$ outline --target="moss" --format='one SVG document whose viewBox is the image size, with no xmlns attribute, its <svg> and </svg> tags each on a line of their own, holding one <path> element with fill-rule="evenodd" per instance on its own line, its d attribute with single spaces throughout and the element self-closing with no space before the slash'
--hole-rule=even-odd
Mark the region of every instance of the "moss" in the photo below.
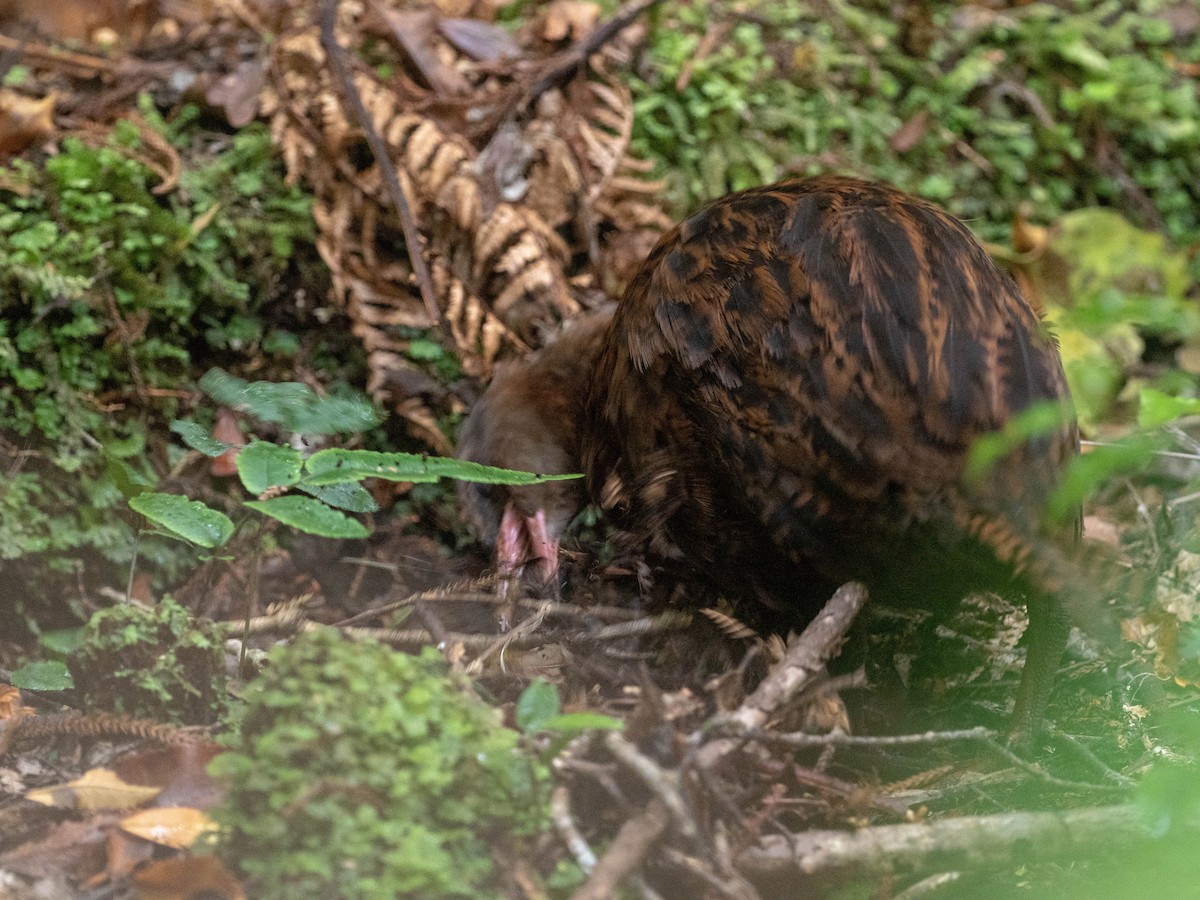
<svg viewBox="0 0 1200 900">
<path fill-rule="evenodd" d="M 350 643 L 330 630 L 300 637 L 292 646 L 272 651 L 270 668 L 248 691 L 243 722 L 233 750 L 215 761 L 214 770 L 230 779 L 227 799 L 215 815 L 225 828 L 222 855 L 255 882 L 254 895 L 266 898 L 486 897 L 501 894 L 492 848 L 515 848 L 544 828 L 546 813 L 546 767 L 522 751 L 517 733 L 500 725 L 499 713 L 472 695 L 463 681 L 449 675 L 435 650 L 411 657 L 372 643 Z"/>
</svg>

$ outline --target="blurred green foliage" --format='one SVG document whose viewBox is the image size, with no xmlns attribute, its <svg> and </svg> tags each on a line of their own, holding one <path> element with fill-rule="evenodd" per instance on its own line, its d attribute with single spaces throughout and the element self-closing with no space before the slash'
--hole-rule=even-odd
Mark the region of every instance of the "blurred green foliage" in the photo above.
<svg viewBox="0 0 1200 900">
<path fill-rule="evenodd" d="M 652 21 L 648 48 L 635 78 L 635 148 L 657 162 L 679 208 L 788 174 L 835 170 L 881 178 L 947 206 L 989 240 L 1004 240 L 1013 214 L 1027 201 L 1043 222 L 1081 206 L 1112 205 L 1141 225 L 1161 226 L 1171 238 L 1184 243 L 1200 238 L 1200 98 L 1184 67 L 1200 62 L 1200 34 L 1173 23 L 1167 5 L 1156 0 L 1070 0 L 995 9 L 940 0 L 871 0 L 862 4 L 836 0 L 754 0 L 744 3 L 666 4 Z"/>
<path fill-rule="evenodd" d="M 1102 420 L 1116 416 L 1132 424 L 1137 393 L 1151 381 L 1169 393 L 1187 396 L 1197 390 L 1195 365 L 1190 373 L 1176 367 L 1192 348 L 1200 348 L 1200 312 L 1190 295 L 1195 286 L 1189 271 L 1188 255 L 1170 245 L 1163 235 L 1134 227 L 1113 210 L 1088 207 L 1063 215 L 1049 232 L 1037 258 L 1024 269 L 1028 284 L 1047 305 L 1060 338 L 1064 364 L 1081 423 L 1087 432 L 1094 432 Z M 1159 358 L 1146 358 L 1151 349 Z"/>
<path fill-rule="evenodd" d="M 273 649 L 270 668 L 247 690 L 243 721 L 232 751 L 214 761 L 215 772 L 229 779 L 229 790 L 215 817 L 223 826 L 222 855 L 254 880 L 256 897 L 432 898 L 502 896 L 491 847 L 514 852 L 548 826 L 548 769 L 520 746 L 518 733 L 501 725 L 500 713 L 473 695 L 464 681 L 451 675 L 437 652 L 429 647 L 419 656 L 404 655 L 378 644 L 348 642 L 331 629 L 301 636 L 290 646 Z"/>
</svg>

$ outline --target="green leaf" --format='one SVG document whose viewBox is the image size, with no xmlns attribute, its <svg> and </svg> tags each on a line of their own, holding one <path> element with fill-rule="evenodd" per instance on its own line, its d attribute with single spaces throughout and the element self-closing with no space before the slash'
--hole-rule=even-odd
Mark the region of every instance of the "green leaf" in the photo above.
<svg viewBox="0 0 1200 900">
<path fill-rule="evenodd" d="M 1047 506 L 1047 513 L 1053 521 L 1065 522 L 1073 516 L 1078 507 L 1096 486 L 1114 477 L 1133 473 L 1143 468 L 1152 457 L 1157 449 L 1161 439 L 1153 435 L 1135 435 L 1119 442 L 1094 447 L 1091 451 L 1072 460 L 1060 485 L 1050 497 Z"/>
<path fill-rule="evenodd" d="M 1108 72 L 1110 66 L 1108 58 L 1102 53 L 1084 42 L 1082 38 L 1060 43 L 1056 48 L 1059 55 L 1065 60 L 1076 64 L 1092 73 L 1101 74 Z"/>
<path fill-rule="evenodd" d="M 189 447 L 209 457 L 218 457 L 234 447 L 234 445 L 213 438 L 206 428 L 194 422 L 183 420 L 174 420 L 169 427 L 172 432 L 178 434 Z"/>
<path fill-rule="evenodd" d="M 84 627 L 80 627 L 45 631 L 39 634 L 38 643 L 43 647 L 55 653 L 66 655 L 76 651 L 83 641 Z"/>
<path fill-rule="evenodd" d="M 72 677 L 65 663 L 58 661 L 38 661 L 26 664 L 11 673 L 10 683 L 17 688 L 35 691 L 58 691 L 72 689 L 74 685 Z"/>
<path fill-rule="evenodd" d="M 621 719 L 601 714 L 589 712 L 581 712 L 556 715 L 542 721 L 536 730 L 561 734 L 573 734 L 591 730 L 620 730 L 625 726 Z"/>
<path fill-rule="evenodd" d="M 377 511 L 379 507 L 369 492 L 359 484 L 355 482 L 316 486 L 305 484 L 299 484 L 298 489 L 333 507 L 356 513 L 367 513 Z"/>
<path fill-rule="evenodd" d="M 1139 394 L 1138 426 L 1144 429 L 1154 428 L 1182 417 L 1200 414 L 1200 399 L 1195 398 L 1175 397 L 1152 388 L 1144 388 Z"/>
<path fill-rule="evenodd" d="M 286 496 L 264 501 L 249 501 L 244 505 L 303 532 L 329 538 L 355 539 L 369 536 L 370 532 L 365 526 L 315 499 L 295 496 Z"/>
<path fill-rule="evenodd" d="M 412 360 L 436 360 L 442 358 L 445 354 L 445 350 L 441 344 L 425 339 L 415 339 L 409 342 L 407 354 Z"/>
<path fill-rule="evenodd" d="M 999 431 L 984 435 L 976 440 L 970 449 L 964 469 L 963 479 L 969 483 L 977 482 L 986 477 L 996 463 L 1011 452 L 1031 440 L 1061 427 L 1070 415 L 1069 407 L 1053 401 L 1043 401 L 1032 405 L 1013 418 Z"/>
<path fill-rule="evenodd" d="M 122 496 L 127 500 L 151 489 L 155 486 L 155 482 L 133 468 L 123 460 L 119 459 L 111 453 L 106 452 L 104 456 L 106 469 Z"/>
<path fill-rule="evenodd" d="M 253 441 L 238 453 L 236 463 L 239 476 L 246 490 L 257 496 L 272 487 L 290 487 L 299 481 L 303 460 L 298 450 L 262 441 Z"/>
<path fill-rule="evenodd" d="M 180 495 L 151 492 L 147 492 L 130 499 L 128 505 L 157 526 L 176 536 L 192 543 L 208 549 L 224 545 L 232 535 L 234 530 L 233 522 L 226 516 L 202 503 Z"/>
<path fill-rule="evenodd" d="M 368 401 L 360 396 L 321 397 L 304 384 L 293 382 L 278 383 L 245 381 L 214 367 L 198 381 L 201 389 L 219 403 L 249 414 L 260 420 L 277 423 L 292 432 L 313 435 L 343 433 L 366 430 L 378 424 L 378 415 Z"/>
<path fill-rule="evenodd" d="M 1079 298 L 1098 293 L 1106 288 L 1116 287 L 1124 293 L 1154 295 L 1182 300 L 1191 284 L 1188 253 L 1172 246 L 1161 232 L 1139 229 L 1111 208 L 1080 208 L 1064 215 L 1058 221 L 1049 249 L 1069 262 L 1069 278 L 1072 297 Z"/>
<path fill-rule="evenodd" d="M 516 704 L 515 715 L 516 724 L 520 730 L 528 733 L 542 730 L 544 723 L 559 715 L 560 709 L 560 700 L 557 687 L 544 679 L 538 677 L 522 692 Z"/>
<path fill-rule="evenodd" d="M 524 485 L 584 477 L 579 474 L 541 475 L 485 466 L 469 461 L 407 453 L 384 453 L 375 451 L 332 449 L 318 452 L 308 459 L 303 483 L 312 486 L 358 481 L 369 476 L 394 481 L 433 482 L 444 477 L 465 481 L 493 484 Z"/>
</svg>

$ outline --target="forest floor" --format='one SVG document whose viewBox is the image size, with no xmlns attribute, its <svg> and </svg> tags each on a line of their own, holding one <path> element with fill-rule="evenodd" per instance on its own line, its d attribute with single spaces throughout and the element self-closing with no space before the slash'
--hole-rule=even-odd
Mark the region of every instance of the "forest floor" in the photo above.
<svg viewBox="0 0 1200 900">
<path fill-rule="evenodd" d="M 300 479 L 256 482 L 235 449 L 254 440 L 273 445 L 264 468 L 326 448 L 453 457 L 455 428 L 498 363 L 540 346 L 559 324 L 612 299 L 692 194 L 718 187 L 700 162 L 691 181 L 645 157 L 634 117 L 663 108 L 633 83 L 691 20 L 665 3 L 442 4 L 412 9 L 372 0 L 0 5 L 0 152 L 20 161 L 0 170 L 0 262 L 10 327 L 0 333 L 5 378 L 0 443 L 10 481 L 0 492 L 5 629 L 0 655 L 0 897 L 503 896 L 1196 897 L 1198 585 L 1191 544 L 1197 324 L 1194 256 L 1160 237 L 1175 222 L 1148 188 L 1038 227 L 1025 206 L 984 234 L 992 253 L 1051 315 L 1084 274 L 1145 281 L 1120 311 L 1057 317 L 1086 432 L 1098 446 L 1087 509 L 1086 535 L 1130 566 L 1160 574 L 1154 598 L 1097 598 L 1123 635 L 1118 647 L 1076 630 L 1052 698 L 1047 732 L 1016 748 L 1003 735 L 1024 656 L 1022 598 L 978 595 L 939 615 L 876 607 L 856 584 L 840 588 L 818 620 L 775 635 L 684 566 L 630 552 L 592 511 L 571 527 L 556 584 L 501 579 L 460 520 L 453 484 L 392 474 L 325 496 L 339 530 L 357 512 L 370 536 L 334 538 L 312 519 L 249 515 L 242 501 L 270 502 Z M 733 3 L 702 29 L 672 88 L 684 98 L 694 77 L 715 110 L 724 102 L 703 68 L 743 26 L 763 31 L 763 54 L 800 68 L 813 50 Z M 464 703 L 460 731 L 430 739 L 460 709 L 399 663 L 396 686 L 373 680 L 364 641 L 422 657 Z M 726 150 L 725 167 L 747 179 L 855 167 L 832 150 L 774 162 Z M 534 788 L 495 786 L 512 773 L 460 774 L 509 736 Z M 1161 13 L 1182 78 L 1197 74 L 1185 5 Z M 939 129 L 919 113 L 895 125 L 883 151 L 899 158 Z M 182 494 L 208 511 L 149 512 L 143 494 Z M 237 521 L 219 541 L 179 542 L 186 525 Z M 969 8 L 999 31 L 1026 6 Z M 1167 437 L 1124 439 L 1135 406 L 1143 425 L 1166 425 Z M 1036 96 L 1004 80 L 992 88 L 1034 109 Z M 302 635 L 315 643 L 288 663 L 278 649 Z M 1119 195 L 1121 166 L 1101 150 L 1101 165 Z M 989 166 L 953 140 L 954 165 Z M 249 787 L 277 766 L 294 779 Z M 921 18 L 895 39 L 921 45 Z M 422 847 L 395 861 L 392 841 Z M 356 727 L 382 723 L 360 748 Z M 252 382 L 291 383 L 279 395 Z"/>
</svg>

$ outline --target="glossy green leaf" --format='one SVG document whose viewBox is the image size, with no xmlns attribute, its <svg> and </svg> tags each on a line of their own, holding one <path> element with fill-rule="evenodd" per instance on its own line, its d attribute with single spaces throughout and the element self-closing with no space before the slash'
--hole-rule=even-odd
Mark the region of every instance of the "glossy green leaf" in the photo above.
<svg viewBox="0 0 1200 900">
<path fill-rule="evenodd" d="M 202 547 L 211 549 L 225 544 L 233 534 L 234 528 L 233 522 L 224 514 L 210 508 L 201 502 L 180 495 L 151 492 L 147 492 L 131 499 L 128 505 L 158 527 L 184 540 Z"/>
<path fill-rule="evenodd" d="M 239 476 L 244 486 L 250 493 L 258 495 L 273 487 L 290 487 L 299 481 L 303 461 L 299 452 L 293 448 L 260 441 L 255 441 L 241 449 L 237 456 L 236 463 Z"/>
<path fill-rule="evenodd" d="M 34 691 L 58 691 L 72 689 L 74 685 L 72 677 L 64 662 L 48 660 L 28 663 L 11 673 L 10 683 L 17 688 Z"/>
<path fill-rule="evenodd" d="M 285 496 L 263 501 L 249 501 L 246 506 L 306 533 L 329 538 L 350 539 L 365 538 L 370 534 L 369 530 L 359 522 L 315 499 L 309 497 Z"/>
<path fill-rule="evenodd" d="M 562 714 L 543 720 L 537 730 L 562 734 L 572 734 L 592 730 L 621 730 L 624 726 L 623 721 L 614 717 L 592 712 Z"/>
<path fill-rule="evenodd" d="M 45 631 L 38 635 L 38 643 L 43 647 L 55 653 L 66 655 L 75 651 L 82 643 L 84 630 L 82 626 L 77 628 L 58 629 Z"/>
<path fill-rule="evenodd" d="M 515 712 L 515 720 L 518 728 L 525 732 L 534 732 L 542 730 L 543 724 L 558 715 L 560 711 L 560 700 L 557 687 L 544 679 L 537 678 L 523 690 L 517 702 Z"/>
<path fill-rule="evenodd" d="M 219 403 L 248 414 L 260 420 L 278 423 L 291 432 L 312 435 L 343 433 L 366 430 L 378 424 L 379 418 L 369 401 L 358 395 L 322 397 L 306 385 L 296 382 L 275 383 L 267 382 L 247 382 L 219 369 L 210 369 L 199 381 L 201 389 Z"/>
<path fill-rule="evenodd" d="M 234 445 L 213 438 L 208 429 L 194 422 L 183 420 L 176 420 L 171 423 L 170 430 L 179 435 L 186 445 L 209 457 L 217 457 L 232 449 Z"/>
<path fill-rule="evenodd" d="M 356 513 L 367 513 L 377 511 L 379 507 L 370 493 L 357 482 L 324 485 L 297 484 L 298 489 L 333 507 Z"/>
<path fill-rule="evenodd" d="M 408 453 L 384 453 L 375 451 L 331 449 L 318 452 L 308 459 L 303 484 L 315 486 L 356 481 L 369 477 L 395 481 L 431 482 L 444 478 L 491 484 L 523 485 L 584 477 L 578 474 L 542 475 L 485 466 L 470 461 Z"/>
<path fill-rule="evenodd" d="M 1139 399 L 1138 426 L 1145 429 L 1155 428 L 1184 416 L 1200 415 L 1200 399 L 1172 396 L 1151 388 L 1145 388 L 1140 392 Z"/>
</svg>

